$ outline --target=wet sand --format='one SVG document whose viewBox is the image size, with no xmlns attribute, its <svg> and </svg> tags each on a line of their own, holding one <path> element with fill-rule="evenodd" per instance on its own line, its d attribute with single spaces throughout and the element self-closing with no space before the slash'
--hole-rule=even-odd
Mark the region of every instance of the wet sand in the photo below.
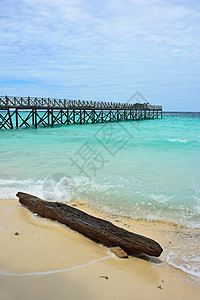
<svg viewBox="0 0 200 300">
<path fill-rule="evenodd" d="M 150 222 L 143 220 L 133 220 L 129 218 L 109 215 L 93 208 L 89 207 L 83 203 L 75 201 L 70 203 L 85 211 L 111 221 L 117 225 L 133 232 L 145 235 L 158 241 L 164 249 L 163 255 L 152 262 L 134 257 L 126 259 L 119 259 L 107 248 L 95 243 L 87 238 L 58 223 L 34 215 L 18 203 L 18 199 L 0 200 L 0 300 L 21 299 L 107 299 L 198 299 L 200 292 L 200 286 L 187 274 L 166 263 L 166 253 L 173 240 L 169 241 L 164 231 L 174 230 L 181 231 L 173 224 L 167 224 L 160 222 Z"/>
</svg>

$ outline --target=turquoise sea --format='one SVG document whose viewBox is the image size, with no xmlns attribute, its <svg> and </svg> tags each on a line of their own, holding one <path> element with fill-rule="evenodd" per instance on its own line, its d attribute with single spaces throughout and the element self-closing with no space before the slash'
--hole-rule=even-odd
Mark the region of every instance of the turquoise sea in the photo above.
<svg viewBox="0 0 200 300">
<path fill-rule="evenodd" d="M 200 276 L 200 259 L 199 254 L 200 236 L 199 232 L 200 226 L 200 113 L 164 113 L 163 119 L 97 124 L 56 126 L 51 128 L 0 130 L 0 198 L 15 198 L 17 191 L 24 191 L 48 200 L 67 202 L 73 199 L 79 199 L 113 214 L 127 216 L 138 219 L 159 220 L 166 222 L 173 222 L 195 233 L 191 234 L 191 238 L 187 245 L 191 244 L 191 249 L 190 257 L 186 257 L 179 262 L 175 262 L 174 258 L 178 252 L 178 248 L 168 253 L 167 262 L 191 275 Z"/>
</svg>

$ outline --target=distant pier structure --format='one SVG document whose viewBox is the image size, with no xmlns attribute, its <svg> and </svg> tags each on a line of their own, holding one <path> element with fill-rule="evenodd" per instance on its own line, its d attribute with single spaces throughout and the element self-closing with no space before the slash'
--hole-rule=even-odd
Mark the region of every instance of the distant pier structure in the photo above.
<svg viewBox="0 0 200 300">
<path fill-rule="evenodd" d="M 62 99 L 44 98 L 0 96 L 0 129 L 10 129 L 28 127 L 32 127 L 37 128 L 42 126 L 45 127 L 51 126 L 52 127 L 57 124 L 64 125 L 74 124 L 97 123 L 111 122 L 128 121 L 162 118 L 162 106 L 156 105 L 150 105 L 147 103 L 142 104 L 140 103 L 124 103 L 102 102 L 82 100 L 72 100 Z"/>
</svg>

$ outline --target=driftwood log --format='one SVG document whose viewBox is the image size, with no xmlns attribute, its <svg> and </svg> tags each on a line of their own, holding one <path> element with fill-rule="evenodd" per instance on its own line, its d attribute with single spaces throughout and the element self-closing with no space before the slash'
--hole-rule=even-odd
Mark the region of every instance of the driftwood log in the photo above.
<svg viewBox="0 0 200 300">
<path fill-rule="evenodd" d="M 141 253 L 157 257 L 161 254 L 163 250 L 159 244 L 155 241 L 149 238 L 128 231 L 115 225 L 110 222 L 90 215 L 77 209 L 70 206 L 62 203 L 45 201 L 38 198 L 29 194 L 18 192 L 16 197 L 19 197 L 19 202 L 29 208 L 32 212 L 44 217 L 54 220 L 56 220 L 63 224 L 97 242 L 109 247 L 114 247 L 118 246 L 120 247 L 129 254 L 134 255 Z"/>
</svg>

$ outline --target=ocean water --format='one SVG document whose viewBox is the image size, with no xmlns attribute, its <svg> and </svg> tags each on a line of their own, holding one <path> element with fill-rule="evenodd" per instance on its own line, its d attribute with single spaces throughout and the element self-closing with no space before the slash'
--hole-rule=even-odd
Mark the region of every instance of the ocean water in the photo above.
<svg viewBox="0 0 200 300">
<path fill-rule="evenodd" d="M 16 192 L 21 191 L 33 194 L 47 200 L 67 202 L 73 199 L 79 199 L 113 214 L 140 219 L 155 220 L 161 220 L 165 222 L 173 222 L 189 230 L 191 238 L 187 245 L 191 244 L 189 248 L 185 249 L 184 257 L 177 263 L 177 254 L 180 250 L 181 243 L 167 254 L 167 262 L 191 275 L 200 276 L 200 261 L 199 252 L 200 236 L 199 232 L 200 226 L 200 113 L 165 113 L 162 119 L 113 123 L 57 126 L 51 128 L 0 130 L 0 198 L 15 198 Z"/>
</svg>

